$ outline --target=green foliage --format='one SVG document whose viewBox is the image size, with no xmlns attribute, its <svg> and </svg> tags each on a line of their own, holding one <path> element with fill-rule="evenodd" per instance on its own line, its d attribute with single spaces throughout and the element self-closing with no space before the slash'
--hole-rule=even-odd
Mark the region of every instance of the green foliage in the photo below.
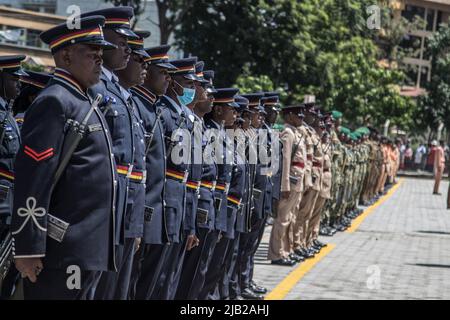
<svg viewBox="0 0 450 320">
<path fill-rule="evenodd" d="M 431 80 L 426 86 L 426 90 L 428 91 L 428 95 L 422 97 L 419 101 L 419 109 L 416 115 L 417 121 L 417 125 L 422 128 L 429 126 L 436 129 L 441 120 L 448 129 L 450 122 L 450 54 L 449 50 L 450 44 L 450 26 L 442 26 L 439 31 L 430 38 L 428 47 L 429 53 L 433 56 L 432 63 L 432 68 L 433 72 Z"/>
<path fill-rule="evenodd" d="M 33 71 L 39 72 L 43 72 L 45 71 L 45 67 L 42 65 L 26 63 L 27 62 L 23 62 L 21 65 L 23 69 Z"/>
<path fill-rule="evenodd" d="M 402 20 L 396 29 L 387 29 L 384 40 L 387 44 L 384 54 L 374 45 L 380 31 L 369 29 L 366 24 L 368 16 L 367 8 L 375 3 L 371 0 L 191 0 L 192 8 L 186 12 L 179 27 L 175 32 L 178 47 L 188 54 L 194 55 L 205 61 L 207 67 L 216 71 L 216 86 L 229 86 L 236 83 L 245 92 L 270 87 L 267 77 L 271 80 L 274 88 L 283 88 L 287 94 L 283 98 L 284 103 L 302 102 L 304 94 L 315 94 L 326 109 L 337 109 L 343 111 L 345 120 L 358 124 L 382 125 L 388 118 L 395 126 L 407 131 L 412 123 L 411 116 L 415 111 L 415 104 L 408 98 L 400 97 L 397 85 L 404 81 L 402 70 L 387 70 L 377 64 L 383 55 L 392 60 L 399 59 L 400 54 L 396 50 L 403 35 L 410 26 Z"/>
</svg>

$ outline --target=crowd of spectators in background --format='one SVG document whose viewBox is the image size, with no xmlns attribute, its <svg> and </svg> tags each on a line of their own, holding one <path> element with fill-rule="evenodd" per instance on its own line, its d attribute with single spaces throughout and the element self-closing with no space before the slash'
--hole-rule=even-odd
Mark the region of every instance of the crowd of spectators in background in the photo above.
<svg viewBox="0 0 450 320">
<path fill-rule="evenodd" d="M 436 156 L 436 152 L 439 145 L 442 145 L 444 150 L 445 161 L 446 165 L 450 159 L 450 149 L 447 143 L 442 140 L 439 141 L 435 140 L 432 141 L 427 144 L 421 143 L 414 149 L 412 145 L 410 140 L 403 140 L 399 140 L 400 158 L 400 170 L 409 171 L 424 171 L 428 172 L 433 173 L 435 165 Z"/>
</svg>

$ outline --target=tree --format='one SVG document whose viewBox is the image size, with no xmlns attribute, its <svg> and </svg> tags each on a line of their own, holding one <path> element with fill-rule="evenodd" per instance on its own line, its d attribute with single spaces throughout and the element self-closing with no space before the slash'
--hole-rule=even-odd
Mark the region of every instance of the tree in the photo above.
<svg viewBox="0 0 450 320">
<path fill-rule="evenodd" d="M 423 129 L 428 127 L 436 129 L 442 120 L 446 128 L 450 128 L 450 53 L 449 49 L 450 45 L 450 27 L 445 25 L 429 39 L 429 43 L 427 49 L 433 58 L 431 61 L 431 66 L 433 73 L 430 82 L 425 85 L 428 94 L 419 99 L 419 109 L 416 115 L 416 122 L 419 127 Z"/>
<path fill-rule="evenodd" d="M 148 2 L 140 0 L 105 0 L 105 2 L 110 2 L 115 6 L 129 6 L 133 8 L 134 10 L 135 17 L 133 21 L 132 28 L 133 30 L 136 25 L 138 21 L 140 16 L 145 10 L 146 4 Z M 141 3 L 144 2 L 144 4 Z"/>
<path fill-rule="evenodd" d="M 319 69 L 323 75 L 321 85 L 318 89 L 318 97 L 328 110 L 336 108 L 344 113 L 346 120 L 358 124 L 370 124 L 381 127 L 387 119 L 402 129 L 409 129 L 415 106 L 412 99 L 400 96 L 398 84 L 402 82 L 403 76 L 401 71 L 388 69 L 381 67 L 377 64 L 378 49 L 371 40 L 359 37 L 353 37 L 352 39 L 340 43 L 336 49 L 336 53 L 322 53 L 318 58 Z"/>
<path fill-rule="evenodd" d="M 289 103 L 302 100 L 304 94 L 316 94 L 326 109 L 337 108 L 346 112 L 345 117 L 360 124 L 368 121 L 380 126 L 388 117 L 395 124 L 404 129 L 411 125 L 411 115 L 415 108 L 414 103 L 409 99 L 400 96 L 398 84 L 405 80 L 402 70 L 387 70 L 378 65 L 378 60 L 382 55 L 375 44 L 379 30 L 371 30 L 366 26 L 369 13 L 365 10 L 373 4 L 373 0 L 202 0 L 193 0 L 193 6 L 187 10 L 175 35 L 177 46 L 187 54 L 195 55 L 206 62 L 206 66 L 216 71 L 215 83 L 219 86 L 229 86 L 234 83 L 247 86 L 250 81 L 266 75 L 273 83 L 274 87 L 285 89 L 288 94 L 284 102 Z M 394 57 L 398 44 L 397 33 L 388 35 L 392 41 L 388 43 L 389 54 Z"/>
<path fill-rule="evenodd" d="M 173 32 L 183 19 L 187 11 L 192 8 L 193 0 L 155 0 L 158 13 L 158 21 L 148 20 L 152 23 L 159 27 L 160 35 L 160 44 L 167 44 Z M 147 3 L 145 0 L 104 0 L 107 2 L 112 2 L 116 6 L 130 6 L 134 8 L 135 18 L 133 22 L 133 30 L 142 13 L 144 13 Z"/>
<path fill-rule="evenodd" d="M 158 22 L 157 24 L 160 30 L 160 44 L 167 44 L 172 33 L 175 31 L 176 27 L 180 25 L 188 11 L 193 8 L 193 0 L 155 0 L 157 6 L 158 12 Z"/>
</svg>

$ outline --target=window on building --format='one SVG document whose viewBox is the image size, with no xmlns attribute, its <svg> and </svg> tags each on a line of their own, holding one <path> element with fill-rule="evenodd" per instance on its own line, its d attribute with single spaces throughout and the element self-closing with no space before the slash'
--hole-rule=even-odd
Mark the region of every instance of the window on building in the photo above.
<svg viewBox="0 0 450 320">
<path fill-rule="evenodd" d="M 424 66 L 421 66 L 420 69 L 420 80 L 419 78 L 420 83 L 420 87 L 422 87 L 423 88 L 430 79 L 429 68 Z"/>
<path fill-rule="evenodd" d="M 418 79 L 419 66 L 417 65 L 416 65 L 409 64 L 404 66 L 405 76 L 406 74 L 405 82 L 406 86 L 408 86 L 415 87 L 417 83 Z"/>
<path fill-rule="evenodd" d="M 407 20 L 411 22 L 413 21 L 415 16 L 420 16 L 418 17 L 424 18 L 425 16 L 425 8 L 417 6 L 411 5 L 406 5 L 404 10 L 402 12 L 402 16 L 406 18 Z"/>
<path fill-rule="evenodd" d="M 425 30 L 428 31 L 434 31 L 434 23 L 435 15 L 436 11 L 432 9 L 428 8 L 427 8 L 426 12 L 426 16 L 425 23 L 426 21 L 426 26 Z"/>
<path fill-rule="evenodd" d="M 3 43 L 19 45 L 25 45 L 25 30 L 26 29 L 9 26 L 7 26 L 0 30 L 0 42 Z"/>
<path fill-rule="evenodd" d="M 31 1 L 28 3 L 24 3 L 22 6 L 23 9 L 36 12 L 45 13 L 55 14 L 56 12 L 56 3 L 48 2 L 31 2 Z"/>
<path fill-rule="evenodd" d="M 27 30 L 26 35 L 26 44 L 27 46 L 36 47 L 42 47 L 42 42 L 40 39 L 39 35 L 41 32 L 42 31 L 34 30 Z"/>
<path fill-rule="evenodd" d="M 420 58 L 422 37 L 410 35 L 406 35 L 400 44 L 401 47 L 405 49 L 407 53 L 407 57 L 414 58 Z"/>
</svg>

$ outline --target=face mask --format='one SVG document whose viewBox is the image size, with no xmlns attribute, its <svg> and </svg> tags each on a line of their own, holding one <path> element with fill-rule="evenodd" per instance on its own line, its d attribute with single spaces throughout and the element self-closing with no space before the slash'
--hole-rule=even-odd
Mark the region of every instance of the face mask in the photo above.
<svg viewBox="0 0 450 320">
<path fill-rule="evenodd" d="M 195 89 L 185 88 L 181 86 L 178 82 L 174 82 L 178 85 L 183 88 L 183 95 L 177 95 L 177 97 L 179 101 L 182 105 L 186 106 L 191 103 L 194 99 L 195 95 Z"/>
</svg>

